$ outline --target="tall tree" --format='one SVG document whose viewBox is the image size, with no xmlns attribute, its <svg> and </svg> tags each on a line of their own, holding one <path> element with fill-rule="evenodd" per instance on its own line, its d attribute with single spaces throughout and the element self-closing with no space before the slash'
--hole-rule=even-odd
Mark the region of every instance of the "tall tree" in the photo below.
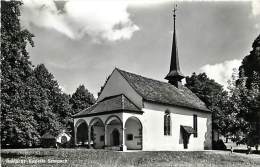
<svg viewBox="0 0 260 167">
<path fill-rule="evenodd" d="M 21 29 L 19 20 L 20 12 L 19 7 L 23 4 L 19 1 L 1 1 L 1 54 L 2 52 L 1 61 L 1 133 L 1 147 L 22 147 L 35 146 L 39 145 L 40 137 L 46 132 L 50 132 L 55 135 L 62 129 L 67 128 L 73 128 L 72 118 L 71 117 L 72 113 L 71 106 L 69 102 L 70 96 L 62 92 L 57 81 L 54 78 L 54 77 L 42 63 L 35 68 L 32 67 L 26 47 L 28 43 L 33 46 L 32 35 L 29 31 Z"/>
<path fill-rule="evenodd" d="M 26 47 L 28 43 L 33 46 L 32 35 L 29 31 L 21 29 L 21 26 L 19 20 L 20 12 L 19 8 L 22 2 L 16 1 L 1 1 L 1 71 L 2 69 L 1 78 L 1 143 L 3 147 L 10 145 L 18 147 L 19 146 L 26 146 L 33 145 L 35 140 L 39 135 L 35 129 L 36 123 L 33 118 L 33 114 L 32 112 L 25 103 L 27 95 L 27 90 L 30 90 L 31 88 L 27 83 L 32 72 L 32 66 L 29 60 L 28 52 L 26 51 Z"/>
<path fill-rule="evenodd" d="M 47 104 L 45 106 L 45 110 L 42 110 L 38 112 L 35 112 L 36 116 L 36 119 L 39 123 L 41 128 L 39 130 L 42 136 L 42 134 L 48 132 L 46 131 L 50 131 L 54 134 L 58 133 L 61 129 L 66 128 L 68 123 L 69 123 L 69 118 L 67 118 L 71 116 L 71 107 L 69 103 L 69 99 L 70 97 L 64 93 L 62 93 L 58 83 L 54 78 L 54 77 L 47 69 L 43 64 L 39 64 L 41 65 L 37 65 L 33 72 L 33 74 L 37 81 L 37 83 L 40 87 L 39 92 L 42 92 L 41 98 L 44 99 Z M 36 111 L 42 107 L 38 107 L 33 110 Z"/>
<path fill-rule="evenodd" d="M 47 91 L 47 95 L 49 100 L 53 103 L 55 103 L 55 99 L 58 94 L 61 94 L 61 90 L 58 83 L 54 78 L 54 77 L 48 70 L 45 66 L 44 64 L 39 64 L 41 65 L 37 65 L 33 72 L 37 80 L 39 85 L 46 91 Z"/>
<path fill-rule="evenodd" d="M 205 73 L 201 73 L 197 75 L 198 74 L 194 73 L 190 77 L 186 77 L 186 86 L 200 98 L 212 112 L 213 120 L 213 129 L 219 133 L 225 136 L 228 136 L 233 129 L 234 121 L 233 122 L 234 115 L 233 115 L 229 112 L 228 95 L 221 85 L 217 83 L 213 80 L 208 78 L 206 74 Z"/>
<path fill-rule="evenodd" d="M 236 82 L 235 88 L 239 90 L 239 94 L 238 98 L 242 99 L 237 104 L 241 106 L 239 112 L 240 112 L 239 117 L 241 119 L 245 120 L 247 124 L 245 129 L 246 129 L 245 133 L 247 137 L 248 141 L 248 144 L 256 146 L 260 144 L 260 108 L 259 104 L 260 94 L 260 33 L 257 38 L 253 41 L 252 48 L 253 48 L 249 55 L 244 58 L 242 62 L 242 64 L 239 68 L 239 77 Z"/>
<path fill-rule="evenodd" d="M 249 55 L 244 58 L 242 62 L 242 64 L 239 68 L 239 78 L 243 78 L 246 77 L 246 86 L 248 89 L 252 88 L 252 84 L 257 84 L 259 88 L 260 87 L 260 83 L 259 79 L 260 75 L 260 33 L 257 38 L 254 41 L 252 45 L 252 49 L 253 48 Z"/>
<path fill-rule="evenodd" d="M 94 105 L 95 100 L 94 96 L 86 89 L 84 85 L 80 85 L 76 90 L 76 92 L 72 94 L 72 96 L 70 100 L 71 105 L 72 103 L 73 114 L 74 114 L 92 105 L 93 103 Z"/>
</svg>

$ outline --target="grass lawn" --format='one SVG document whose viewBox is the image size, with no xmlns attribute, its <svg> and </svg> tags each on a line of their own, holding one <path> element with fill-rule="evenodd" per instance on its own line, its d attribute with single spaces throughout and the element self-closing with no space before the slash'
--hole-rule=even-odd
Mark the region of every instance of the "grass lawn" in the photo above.
<svg viewBox="0 0 260 167">
<path fill-rule="evenodd" d="M 131 152 L 118 152 L 103 150 L 74 149 L 73 149 L 15 149 L 1 150 L 1 162 L 2 166 L 17 166 L 21 167 L 26 166 L 69 166 L 86 167 L 84 166 L 102 167 L 106 166 L 111 167 L 115 167 L 119 166 L 126 167 L 140 166 L 138 167 L 151 166 L 153 167 L 158 166 L 162 167 L 173 166 L 179 167 L 184 166 L 209 166 L 213 167 L 218 166 L 238 167 L 239 166 L 243 167 L 248 166 L 260 166 L 260 155 L 253 154 L 251 155 L 236 153 L 231 154 L 227 151 L 212 151 L 190 152 L 186 152 L 182 151 L 178 152 Z"/>
</svg>

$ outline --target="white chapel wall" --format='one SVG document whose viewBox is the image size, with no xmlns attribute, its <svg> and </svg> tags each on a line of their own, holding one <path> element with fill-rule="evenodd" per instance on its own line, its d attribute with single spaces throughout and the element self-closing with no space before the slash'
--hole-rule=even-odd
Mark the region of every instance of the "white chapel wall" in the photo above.
<svg viewBox="0 0 260 167">
<path fill-rule="evenodd" d="M 198 111 L 194 111 L 187 109 L 176 107 L 162 105 L 149 103 L 145 102 L 143 110 L 144 114 L 142 115 L 143 133 L 143 150 L 184 150 L 183 143 L 180 130 L 181 125 L 193 127 L 193 114 L 196 114 L 198 117 L 198 137 L 194 138 L 193 134 L 191 135 L 189 140 L 188 149 L 184 149 L 187 150 L 198 150 L 211 149 L 211 114 Z M 167 108 L 170 112 L 171 118 L 171 136 L 164 136 L 164 113 Z"/>
<path fill-rule="evenodd" d="M 61 140 L 64 135 L 67 139 L 67 141 L 70 141 L 71 137 L 71 135 L 70 137 L 67 133 L 63 132 L 61 133 L 60 133 L 56 139 L 56 142 L 61 143 L 62 143 Z"/>
</svg>

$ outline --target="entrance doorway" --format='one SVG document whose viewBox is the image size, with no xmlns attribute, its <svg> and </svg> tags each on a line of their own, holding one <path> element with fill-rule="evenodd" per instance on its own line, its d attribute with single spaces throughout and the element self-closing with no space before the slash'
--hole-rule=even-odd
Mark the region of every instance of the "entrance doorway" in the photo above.
<svg viewBox="0 0 260 167">
<path fill-rule="evenodd" d="M 127 150 L 142 150 L 142 125 L 139 119 L 135 117 L 130 117 L 126 120 L 125 127 L 125 135 L 126 133 L 125 142 L 126 147 L 127 145 Z"/>
<path fill-rule="evenodd" d="M 88 142 L 88 126 L 86 122 L 84 121 L 83 121 L 77 126 L 76 127 L 76 144 L 79 146 L 86 146 Z"/>
<path fill-rule="evenodd" d="M 119 139 L 120 135 L 118 130 L 116 129 L 115 128 L 112 132 L 111 137 L 111 142 L 112 146 L 118 146 L 120 143 Z"/>
</svg>

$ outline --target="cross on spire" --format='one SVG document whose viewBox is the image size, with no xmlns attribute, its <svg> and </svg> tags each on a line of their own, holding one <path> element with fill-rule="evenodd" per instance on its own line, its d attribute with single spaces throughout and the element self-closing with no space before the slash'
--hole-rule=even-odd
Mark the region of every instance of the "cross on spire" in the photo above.
<svg viewBox="0 0 260 167">
<path fill-rule="evenodd" d="M 175 20 L 177 8 L 177 3 L 174 7 L 173 12 L 174 20 Z"/>
<path fill-rule="evenodd" d="M 177 5 L 175 5 L 173 11 L 174 24 L 173 33 L 173 39 L 172 46 L 171 59 L 170 70 L 165 79 L 167 79 L 169 83 L 170 83 L 177 87 L 177 88 L 182 84 L 181 81 L 184 77 L 185 76 L 181 73 L 179 65 L 178 50 L 177 46 L 176 31 L 175 25 L 176 17 Z"/>
</svg>

